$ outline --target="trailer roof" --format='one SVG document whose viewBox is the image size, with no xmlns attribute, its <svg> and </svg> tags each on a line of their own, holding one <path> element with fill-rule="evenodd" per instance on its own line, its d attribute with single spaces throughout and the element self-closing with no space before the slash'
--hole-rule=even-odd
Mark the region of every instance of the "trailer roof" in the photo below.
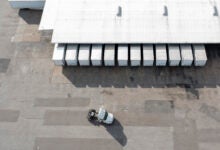
<svg viewBox="0 0 220 150">
<path fill-rule="evenodd" d="M 160 0 L 47 0 L 45 6 L 40 26 L 41 30 L 53 29 L 52 43 L 57 43 L 220 43 L 220 18 L 217 10 L 220 9 L 220 0 L 212 1 L 214 0 L 166 0 L 168 1 Z"/>
</svg>

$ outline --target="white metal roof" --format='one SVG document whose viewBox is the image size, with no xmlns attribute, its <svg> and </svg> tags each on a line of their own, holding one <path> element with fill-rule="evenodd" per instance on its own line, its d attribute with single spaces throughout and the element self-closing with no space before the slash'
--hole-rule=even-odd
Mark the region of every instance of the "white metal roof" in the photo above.
<svg viewBox="0 0 220 150">
<path fill-rule="evenodd" d="M 220 0 L 160 0 L 47 0 L 45 6 L 40 26 L 40 29 L 53 29 L 52 43 L 57 43 L 220 43 L 220 17 L 216 15 L 215 8 L 220 11 Z M 120 12 L 122 14 L 117 16 Z"/>
<path fill-rule="evenodd" d="M 46 0 L 44 8 L 43 13 L 40 24 L 39 29 L 40 30 L 52 30 L 54 29 L 54 25 L 56 22 L 56 18 L 58 11 L 59 0 Z"/>
</svg>

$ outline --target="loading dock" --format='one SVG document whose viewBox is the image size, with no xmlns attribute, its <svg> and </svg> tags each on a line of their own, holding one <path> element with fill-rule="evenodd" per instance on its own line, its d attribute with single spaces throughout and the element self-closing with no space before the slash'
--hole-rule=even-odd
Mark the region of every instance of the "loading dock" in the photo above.
<svg viewBox="0 0 220 150">
<path fill-rule="evenodd" d="M 118 65 L 121 66 L 128 66 L 128 45 L 124 44 L 119 44 L 118 47 Z"/>
<path fill-rule="evenodd" d="M 194 44 L 192 45 L 193 49 L 194 63 L 195 66 L 205 66 L 207 59 L 207 57 L 205 47 L 203 44 Z"/>
<path fill-rule="evenodd" d="M 143 66 L 153 66 L 154 62 L 154 53 L 153 44 L 143 44 Z"/>
<path fill-rule="evenodd" d="M 104 47 L 104 65 L 107 66 L 115 66 L 115 45 L 113 44 L 106 44 Z"/>
<path fill-rule="evenodd" d="M 64 44 L 55 44 L 54 48 L 53 55 L 52 59 L 55 65 L 62 66 L 66 65 L 65 64 L 65 58 L 64 60 L 65 56 L 66 45 Z"/>
<path fill-rule="evenodd" d="M 180 45 L 181 59 L 181 66 L 191 66 L 193 61 L 193 57 L 191 45 L 189 44 L 182 44 Z"/>
<path fill-rule="evenodd" d="M 169 62 L 169 66 L 179 66 L 181 60 L 180 51 L 179 45 L 168 45 L 168 54 Z"/>
<path fill-rule="evenodd" d="M 141 64 L 141 45 L 130 45 L 130 62 L 131 66 L 140 66 Z"/>
<path fill-rule="evenodd" d="M 90 64 L 90 45 L 86 44 L 87 45 L 80 45 L 79 50 L 78 58 L 80 66 L 89 66 Z"/>
<path fill-rule="evenodd" d="M 100 44 L 94 44 L 93 46 L 92 44 L 91 53 L 91 62 L 93 66 L 101 66 L 102 64 L 102 52 L 103 54 L 102 45 Z"/>
<path fill-rule="evenodd" d="M 167 60 L 167 56 L 166 45 L 164 44 L 158 44 L 160 45 L 155 45 L 155 49 L 156 53 L 155 52 L 156 56 L 156 66 L 166 66 Z"/>
<path fill-rule="evenodd" d="M 66 49 L 66 53 L 65 60 L 67 65 L 70 66 L 77 66 L 78 60 L 78 45 L 74 44 L 68 44 Z"/>
</svg>

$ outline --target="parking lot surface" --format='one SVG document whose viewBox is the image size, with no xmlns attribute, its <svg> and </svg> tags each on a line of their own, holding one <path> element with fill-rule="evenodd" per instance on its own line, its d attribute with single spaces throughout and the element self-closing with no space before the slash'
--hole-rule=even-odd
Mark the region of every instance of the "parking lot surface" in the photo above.
<svg viewBox="0 0 220 150">
<path fill-rule="evenodd" d="M 206 45 L 208 60 L 205 67 L 140 67 L 135 68 L 105 67 L 56 67 L 51 60 L 54 46 L 50 43 L 51 33 L 38 31 L 38 28 L 42 12 L 31 10 L 15 10 L 10 8 L 7 0 L 2 0 L 0 8 L 0 127 L 0 150 L 7 150 L 94 150 L 98 149 L 121 150 L 220 150 L 220 90 L 219 86 L 220 82 L 220 45 Z M 103 105 L 108 111 L 113 113 L 116 119 L 114 125 L 110 126 L 92 124 L 86 120 L 87 111 L 91 108 L 97 109 Z"/>
</svg>

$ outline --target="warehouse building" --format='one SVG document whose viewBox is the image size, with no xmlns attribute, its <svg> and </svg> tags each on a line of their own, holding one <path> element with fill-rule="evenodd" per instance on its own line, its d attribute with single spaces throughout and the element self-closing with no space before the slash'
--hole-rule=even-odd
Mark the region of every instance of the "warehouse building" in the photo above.
<svg viewBox="0 0 220 150">
<path fill-rule="evenodd" d="M 15 8 L 20 8 L 43 9 L 43 13 L 39 27 L 39 30 L 49 30 L 53 32 L 51 41 L 54 45 L 54 54 L 52 59 L 56 65 L 81 66 L 193 66 L 205 66 L 207 59 L 205 48 L 205 44 L 212 44 L 220 43 L 220 19 L 219 14 L 220 0 L 184 0 L 178 1 L 168 0 L 166 1 L 160 0 L 86 0 L 31 0 L 9 0 L 10 4 Z"/>
</svg>

